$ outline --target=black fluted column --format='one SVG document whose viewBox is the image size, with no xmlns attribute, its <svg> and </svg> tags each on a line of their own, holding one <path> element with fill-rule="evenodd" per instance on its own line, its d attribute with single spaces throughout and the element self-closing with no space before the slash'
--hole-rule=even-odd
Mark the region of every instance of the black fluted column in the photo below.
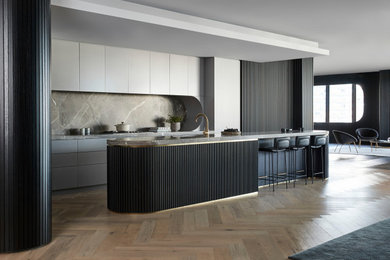
<svg viewBox="0 0 390 260">
<path fill-rule="evenodd" d="M 0 40 L 1 44 L 0 53 L 1 62 L 0 75 L 1 86 L 0 93 L 0 252 L 11 252 L 29 249 L 49 243 L 51 239 L 51 209 L 50 180 L 50 123 L 49 119 L 50 75 L 50 0 L 1 0 L 0 22 Z"/>
<path fill-rule="evenodd" d="M 306 58 L 302 59 L 292 60 L 293 68 L 293 105 L 292 109 L 293 113 L 293 129 L 297 129 L 302 127 L 306 130 L 313 130 L 314 125 L 313 120 L 313 87 L 314 83 L 313 68 L 313 58 Z"/>
<path fill-rule="evenodd" d="M 386 138 L 390 136 L 390 70 L 386 70 L 384 71 L 380 71 L 379 74 L 379 135 L 381 139 L 388 139 Z"/>
</svg>

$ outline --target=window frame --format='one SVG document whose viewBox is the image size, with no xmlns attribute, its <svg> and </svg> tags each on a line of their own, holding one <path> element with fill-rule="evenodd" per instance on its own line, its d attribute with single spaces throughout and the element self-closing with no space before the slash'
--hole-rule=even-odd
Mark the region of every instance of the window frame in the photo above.
<svg viewBox="0 0 390 260">
<path fill-rule="evenodd" d="M 364 90 L 361 83 L 353 83 L 347 82 L 349 83 L 343 83 L 323 84 L 318 84 L 313 86 L 313 88 L 316 86 L 325 86 L 326 92 L 325 113 L 325 122 L 315 122 L 313 117 L 313 123 L 318 124 L 349 124 L 359 122 L 364 116 L 364 107 L 363 109 L 363 113 L 361 118 L 357 121 L 356 118 L 356 110 L 357 106 L 356 101 L 357 98 L 356 93 L 356 86 L 359 85 L 362 90 L 363 94 L 363 107 L 364 105 L 364 101 L 365 95 Z M 339 85 L 342 84 L 351 84 L 352 86 L 352 121 L 350 122 L 330 122 L 330 86 L 335 85 Z"/>
</svg>

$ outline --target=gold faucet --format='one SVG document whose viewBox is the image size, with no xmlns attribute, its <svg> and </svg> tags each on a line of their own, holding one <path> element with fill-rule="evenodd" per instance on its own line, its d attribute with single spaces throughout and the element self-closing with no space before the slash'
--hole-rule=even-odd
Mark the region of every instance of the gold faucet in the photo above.
<svg viewBox="0 0 390 260">
<path fill-rule="evenodd" d="M 209 135 L 209 121 L 207 116 L 203 113 L 198 113 L 195 118 L 195 122 L 198 122 L 199 117 L 204 117 L 205 123 L 205 128 L 203 132 L 204 135 Z"/>
</svg>

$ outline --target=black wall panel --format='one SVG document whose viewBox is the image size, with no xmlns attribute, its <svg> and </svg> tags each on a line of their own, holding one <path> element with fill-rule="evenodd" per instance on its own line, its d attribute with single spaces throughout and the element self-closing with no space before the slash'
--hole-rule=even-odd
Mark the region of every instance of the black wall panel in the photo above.
<svg viewBox="0 0 390 260">
<path fill-rule="evenodd" d="M 0 2 L 1 30 L 1 42 L 0 53 L 1 57 L 0 120 L 0 252 L 12 252 L 28 249 L 46 244 L 51 241 L 51 209 L 50 176 L 50 117 L 49 113 L 50 77 L 50 0 L 4 0 Z"/>
<path fill-rule="evenodd" d="M 302 126 L 307 130 L 313 130 L 312 109 L 313 64 L 313 58 L 308 59 L 261 63 L 241 61 L 241 129 L 245 132 L 272 131 L 280 131 L 281 128 L 292 128 L 297 129 Z"/>
<path fill-rule="evenodd" d="M 286 61 L 263 63 L 250 62 L 246 61 L 241 61 L 241 130 L 245 132 L 270 131 L 278 131 L 282 128 L 292 128 L 293 124 L 293 115 L 292 111 L 293 95 L 293 66 L 292 61 Z"/>
<path fill-rule="evenodd" d="M 379 110 L 379 131 L 381 139 L 387 139 L 390 135 L 390 70 L 385 70 L 387 71 L 380 71 L 379 74 Z"/>
</svg>

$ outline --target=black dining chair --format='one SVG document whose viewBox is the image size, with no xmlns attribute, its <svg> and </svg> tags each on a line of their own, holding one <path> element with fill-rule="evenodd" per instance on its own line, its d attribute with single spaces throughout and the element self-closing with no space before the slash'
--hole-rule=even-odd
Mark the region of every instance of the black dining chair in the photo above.
<svg viewBox="0 0 390 260">
<path fill-rule="evenodd" d="M 356 143 L 359 141 L 354 136 L 348 133 L 342 131 L 336 130 L 332 130 L 332 132 L 337 144 L 335 149 L 334 151 L 336 152 L 339 145 L 340 145 L 339 153 L 341 152 L 342 146 L 347 144 L 349 147 L 350 152 L 351 150 L 351 149 L 350 145 L 353 144 L 357 154 L 358 152 L 356 145 Z"/>
<path fill-rule="evenodd" d="M 379 134 L 377 130 L 370 128 L 357 128 L 355 132 L 359 140 L 359 149 L 362 141 L 370 142 L 371 150 L 372 148 L 373 143 L 376 143 L 376 146 L 378 146 L 378 142 Z"/>
</svg>

